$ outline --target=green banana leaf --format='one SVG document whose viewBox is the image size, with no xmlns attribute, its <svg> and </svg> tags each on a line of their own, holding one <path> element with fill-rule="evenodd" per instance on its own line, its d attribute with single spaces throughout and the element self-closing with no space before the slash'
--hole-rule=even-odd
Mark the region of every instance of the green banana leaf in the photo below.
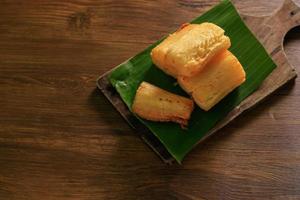
<svg viewBox="0 0 300 200">
<path fill-rule="evenodd" d="M 234 107 L 238 105 L 248 96 L 256 90 L 263 81 L 272 71 L 276 66 L 264 48 L 249 30 L 240 17 L 232 3 L 228 0 L 224 0 L 210 10 L 191 22 L 197 24 L 205 22 L 211 22 L 217 24 L 225 30 L 225 34 L 230 37 L 232 45 L 230 50 L 239 60 L 245 70 L 247 78 L 246 82 L 227 96 L 211 110 L 206 112 L 197 107 L 193 112 L 187 129 L 183 129 L 178 125 L 174 123 L 158 122 L 153 122 L 138 118 L 141 122 L 149 128 L 152 132 L 162 143 L 173 157 L 180 163 L 188 152 L 196 145 L 199 140 L 207 134 L 209 130 L 213 128 L 217 122 L 226 116 Z M 150 55 L 151 50 L 162 40 L 160 40 L 132 58 L 118 66 L 109 76 L 109 80 L 113 86 L 117 91 L 130 110 L 137 89 L 142 81 L 146 81 L 166 90 L 180 95 L 187 96 L 187 94 L 176 84 L 176 80 L 159 70 L 152 62 Z"/>
</svg>

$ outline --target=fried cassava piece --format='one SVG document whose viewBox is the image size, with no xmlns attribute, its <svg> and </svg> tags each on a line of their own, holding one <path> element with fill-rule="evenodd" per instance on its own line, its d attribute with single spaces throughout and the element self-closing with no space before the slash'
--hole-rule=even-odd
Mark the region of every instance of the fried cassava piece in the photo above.
<svg viewBox="0 0 300 200">
<path fill-rule="evenodd" d="M 159 121 L 163 122 L 166 121 L 170 121 L 178 123 L 183 126 L 187 125 L 190 117 L 193 110 L 194 104 L 191 99 L 174 94 L 157 87 L 146 82 L 142 82 L 137 90 L 135 98 L 132 107 L 132 111 L 139 116 L 145 119 L 155 121 Z"/>
<path fill-rule="evenodd" d="M 178 83 L 187 93 L 191 94 L 194 100 L 203 110 L 207 111 L 215 105 L 228 94 L 245 81 L 246 77 L 245 71 L 242 66 L 238 60 L 230 51 L 226 50 L 214 57 L 201 72 L 196 75 L 192 77 L 178 77 Z"/>
<path fill-rule="evenodd" d="M 185 24 L 178 30 L 174 33 L 169 35 L 166 39 L 153 49 L 151 53 L 152 60 L 154 64 L 166 73 L 176 78 L 179 76 L 193 76 L 203 70 L 206 64 L 217 54 L 224 50 L 228 49 L 231 45 L 230 40 L 227 36 L 224 35 L 224 30 L 218 26 L 212 23 L 204 23 L 200 24 Z"/>
</svg>

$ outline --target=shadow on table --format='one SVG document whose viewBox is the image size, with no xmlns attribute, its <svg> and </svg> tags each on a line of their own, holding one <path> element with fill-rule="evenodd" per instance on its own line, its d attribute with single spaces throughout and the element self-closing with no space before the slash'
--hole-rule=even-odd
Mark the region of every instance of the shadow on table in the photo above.
<svg viewBox="0 0 300 200">
<path fill-rule="evenodd" d="M 230 139 L 238 131 L 234 128 L 237 127 L 241 130 L 247 129 L 248 124 L 253 123 L 260 116 L 267 112 L 272 107 L 279 103 L 279 102 L 285 98 L 290 94 L 294 92 L 296 80 L 292 80 L 274 93 L 268 97 L 262 102 L 257 105 L 250 110 L 243 113 L 234 120 L 228 124 L 211 137 L 201 145 L 193 150 L 185 159 L 190 161 L 189 157 L 193 157 L 193 155 L 201 154 L 202 151 L 207 148 L 213 149 L 217 147 L 222 141 Z M 193 159 L 191 159 L 191 162 L 194 163 Z M 209 143 L 209 147 L 207 146 Z"/>
<path fill-rule="evenodd" d="M 112 146 L 108 150 L 106 158 L 99 158 L 99 165 L 101 165 L 104 170 L 98 171 L 96 176 L 91 178 L 91 183 L 94 187 L 101 186 L 103 190 L 109 191 L 106 197 L 108 199 L 122 199 L 124 196 L 127 199 L 138 199 L 142 197 L 145 199 L 157 199 L 158 196 L 162 199 L 170 199 L 174 198 L 172 193 L 169 192 L 168 184 L 173 176 L 177 174 L 178 169 L 180 169 L 180 165 L 174 165 L 170 166 L 163 163 L 153 151 L 145 144 L 142 141 L 127 124 L 102 93 L 97 88 L 91 92 L 88 104 L 99 113 L 99 118 L 106 127 L 108 132 L 112 134 L 113 139 L 110 144 L 105 144 Z"/>
</svg>

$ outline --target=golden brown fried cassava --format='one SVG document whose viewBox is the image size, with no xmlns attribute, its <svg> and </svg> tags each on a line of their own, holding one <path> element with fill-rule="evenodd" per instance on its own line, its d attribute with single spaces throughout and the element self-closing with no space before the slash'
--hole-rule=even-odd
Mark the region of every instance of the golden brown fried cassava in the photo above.
<svg viewBox="0 0 300 200">
<path fill-rule="evenodd" d="M 201 71 L 208 62 L 217 54 L 224 50 L 228 49 L 231 45 L 230 40 L 227 36 L 224 35 L 224 30 L 218 26 L 214 24 L 210 23 L 204 23 L 200 24 L 186 24 L 181 27 L 181 29 L 170 35 L 162 42 L 152 50 L 151 55 L 154 64 L 166 73 L 176 78 L 179 76 L 193 76 Z"/>
<path fill-rule="evenodd" d="M 193 102 L 192 100 L 169 92 L 150 84 L 146 82 L 142 82 L 137 91 L 132 107 L 132 111 L 136 114 L 142 118 L 149 120 L 156 121 L 169 121 L 176 122 L 182 125 L 187 125 L 189 119 L 191 115 L 193 108 Z"/>
<path fill-rule="evenodd" d="M 178 77 L 178 81 L 180 85 L 186 92 L 190 93 L 195 101 L 203 110 L 207 111 L 215 105 L 228 94 L 245 81 L 246 77 L 245 71 L 241 65 L 236 57 L 235 57 L 230 51 L 226 50 L 219 54 L 212 59 L 207 65 L 203 71 L 192 77 Z"/>
</svg>

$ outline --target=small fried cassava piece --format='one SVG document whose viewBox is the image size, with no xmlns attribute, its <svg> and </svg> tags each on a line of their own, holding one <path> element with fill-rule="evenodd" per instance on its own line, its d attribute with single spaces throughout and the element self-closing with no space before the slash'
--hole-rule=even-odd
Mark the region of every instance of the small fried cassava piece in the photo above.
<svg viewBox="0 0 300 200">
<path fill-rule="evenodd" d="M 195 101 L 203 110 L 207 111 L 215 105 L 228 94 L 243 83 L 246 79 L 246 75 L 244 70 L 242 66 L 237 59 L 230 51 L 226 50 L 219 54 L 212 59 L 207 65 L 203 71 L 192 77 L 178 77 L 178 82 L 181 87 L 188 93 L 190 93 Z"/>
<path fill-rule="evenodd" d="M 183 126 L 187 125 L 190 117 L 193 110 L 194 104 L 191 99 L 174 94 L 157 87 L 146 82 L 142 82 L 137 91 L 132 107 L 132 111 L 136 114 L 142 118 L 149 120 L 156 121 L 170 121 L 178 123 Z"/>
<path fill-rule="evenodd" d="M 224 35 L 224 30 L 218 26 L 212 23 L 204 23 L 200 24 L 185 24 L 178 30 L 174 33 L 168 36 L 168 37 L 152 50 L 151 55 L 154 64 L 166 73 L 176 78 L 179 76 L 193 76 L 202 70 L 209 61 L 217 54 L 224 50 L 228 49 L 231 45 L 229 37 Z"/>
</svg>

